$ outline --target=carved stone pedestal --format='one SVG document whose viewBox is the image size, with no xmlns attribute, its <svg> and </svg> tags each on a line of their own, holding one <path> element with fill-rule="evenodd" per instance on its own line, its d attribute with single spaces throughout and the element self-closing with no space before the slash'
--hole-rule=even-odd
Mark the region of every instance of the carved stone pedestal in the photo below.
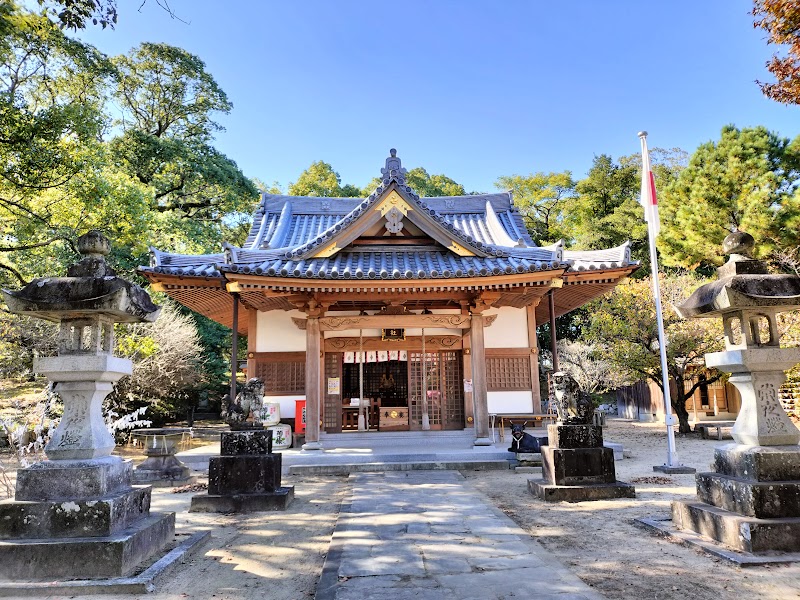
<svg viewBox="0 0 800 600">
<path fill-rule="evenodd" d="M 282 454 L 272 454 L 272 431 L 262 429 L 250 431 L 234 431 L 221 434 L 221 456 L 211 458 L 209 465 L 209 490 L 207 494 L 198 494 L 192 498 L 190 512 L 251 512 L 285 510 L 294 498 L 294 486 L 281 486 L 281 478 Z"/>
<path fill-rule="evenodd" d="M 542 446 L 543 478 L 528 480 L 528 488 L 533 494 L 546 501 L 562 501 L 573 502 L 617 498 L 635 498 L 635 487 L 629 484 L 616 481 L 613 449 L 603 447 L 602 427 L 594 425 L 548 425 L 549 446 Z"/>
<path fill-rule="evenodd" d="M 19 471 L 15 499 L 0 502 L 0 557 L 0 579 L 4 581 L 37 581 L 67 578 L 74 579 L 109 578 L 129 575 L 139 563 L 164 548 L 174 536 L 175 513 L 150 515 L 151 488 L 147 486 L 131 486 L 131 462 L 113 456 L 99 459 L 44 461 Z"/>
<path fill-rule="evenodd" d="M 189 468 L 185 465 L 175 456 L 176 450 L 176 436 L 181 433 L 171 433 L 167 430 L 152 430 L 152 432 L 142 432 L 141 436 L 144 438 L 144 453 L 147 458 L 133 470 L 133 478 L 136 483 L 148 484 L 157 487 L 175 487 L 189 484 L 195 481 Z"/>
<path fill-rule="evenodd" d="M 753 553 L 784 552 L 800 552 L 800 448 L 796 446 L 751 446 L 729 444 L 715 449 L 714 472 L 697 474 L 698 501 L 675 501 L 672 506 L 673 524 L 678 529 L 691 531 L 739 551 Z"/>
</svg>

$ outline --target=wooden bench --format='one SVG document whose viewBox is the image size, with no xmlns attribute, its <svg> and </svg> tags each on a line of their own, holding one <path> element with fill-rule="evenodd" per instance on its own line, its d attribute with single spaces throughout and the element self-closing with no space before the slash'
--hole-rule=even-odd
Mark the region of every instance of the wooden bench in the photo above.
<svg viewBox="0 0 800 600">
<path fill-rule="evenodd" d="M 718 422 L 699 422 L 695 424 L 695 431 L 699 430 L 703 439 L 710 439 L 709 430 L 716 429 L 716 440 L 723 440 L 722 434 L 724 428 L 732 428 L 734 424 L 734 421 L 720 421 Z"/>
<path fill-rule="evenodd" d="M 504 442 L 504 435 L 505 423 L 510 421 L 517 422 L 528 422 L 533 427 L 539 427 L 543 425 L 545 421 L 555 422 L 556 418 L 556 414 L 519 414 L 497 413 L 490 413 L 490 427 L 492 431 L 492 442 L 496 441 L 495 433 L 495 429 L 499 424 L 499 440 Z"/>
</svg>

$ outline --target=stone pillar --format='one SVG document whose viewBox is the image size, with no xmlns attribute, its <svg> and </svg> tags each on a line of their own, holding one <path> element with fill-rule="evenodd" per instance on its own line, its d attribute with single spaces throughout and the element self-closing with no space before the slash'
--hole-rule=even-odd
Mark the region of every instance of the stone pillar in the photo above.
<svg viewBox="0 0 800 600">
<path fill-rule="evenodd" d="M 484 340 L 484 318 L 481 313 L 473 312 L 471 317 L 470 340 L 472 363 L 473 395 L 473 406 L 475 434 L 476 438 L 474 442 L 475 446 L 487 446 L 492 444 L 489 434 L 489 420 L 487 396 L 485 347 Z"/>
<path fill-rule="evenodd" d="M 303 446 L 303 450 L 322 450 L 319 440 L 320 428 L 320 403 L 322 376 L 320 356 L 321 352 L 321 339 L 319 321 L 318 317 L 308 315 L 306 326 L 306 334 L 307 338 L 305 370 L 306 406 L 306 442 Z"/>
</svg>

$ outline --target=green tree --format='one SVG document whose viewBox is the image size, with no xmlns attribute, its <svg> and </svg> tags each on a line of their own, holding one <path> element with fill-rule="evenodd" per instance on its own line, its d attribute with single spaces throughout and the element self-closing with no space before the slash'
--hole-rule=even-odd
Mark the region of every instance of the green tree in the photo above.
<svg viewBox="0 0 800 600">
<path fill-rule="evenodd" d="M 753 26 L 768 32 L 767 43 L 776 45 L 782 50 L 782 54 L 776 53 L 766 65 L 770 73 L 775 76 L 777 82 L 769 83 L 757 82 L 766 96 L 778 102 L 789 104 L 800 104 L 800 0 L 755 0 L 752 13 L 756 18 Z"/>
<path fill-rule="evenodd" d="M 406 183 L 422 197 L 432 197 L 453 196 L 466 195 L 463 185 L 459 184 L 452 179 L 443 174 L 437 174 L 431 175 L 423 167 L 417 167 L 407 171 L 406 178 Z M 380 178 L 373 178 L 359 193 L 365 197 L 372 193 L 381 183 Z"/>
<path fill-rule="evenodd" d="M 0 248 L 0 279 L 25 282 L 30 266 L 15 258 L 16 253 L 69 242 L 69 234 L 56 217 L 61 209 L 51 201 L 54 192 L 67 186 L 81 173 L 92 170 L 99 137 L 103 127 L 103 86 L 113 72 L 112 65 L 92 47 L 67 38 L 55 25 L 45 18 L 20 9 L 12 4 L 4 4 L 0 14 L 0 22 L 5 33 L 0 44 L 0 192 L 0 219 L 3 242 Z"/>
<path fill-rule="evenodd" d="M 204 243 L 221 243 L 225 219 L 251 213 L 259 193 L 251 181 L 245 177 L 235 163 L 212 146 L 214 132 L 223 129 L 215 119 L 216 113 L 228 114 L 233 106 L 199 58 L 181 49 L 164 44 L 144 43 L 127 55 L 114 58 L 119 74 L 115 96 L 124 111 L 120 123 L 124 134 L 110 141 L 118 166 L 153 190 L 152 210 L 205 224 L 208 231 L 202 237 Z"/>
<path fill-rule="evenodd" d="M 572 236 L 572 245 L 577 249 L 600 249 L 618 246 L 628 240 L 632 241 L 632 250 L 639 259 L 643 248 L 646 248 L 647 233 L 638 199 L 640 187 L 640 168 L 633 161 L 615 162 L 609 155 L 603 154 L 594 158 L 592 166 L 586 177 L 577 183 L 577 196 L 566 218 L 567 225 Z"/>
<path fill-rule="evenodd" d="M 724 259 L 720 252 L 722 240 L 731 232 L 740 229 L 753 235 L 759 243 L 756 248 L 758 258 L 766 257 L 778 249 L 797 246 L 797 232 L 800 225 L 800 195 L 797 189 L 800 172 L 800 139 L 793 143 L 762 127 L 738 129 L 731 124 L 722 129 L 720 140 L 703 144 L 692 154 L 689 164 L 661 194 L 659 202 L 662 226 L 659 243 L 665 265 L 704 268 L 721 264 Z"/>
<path fill-rule="evenodd" d="M 300 196 L 329 197 L 360 197 L 361 191 L 357 188 L 349 184 L 342 186 L 340 176 L 329 163 L 320 160 L 313 163 L 301 173 L 296 182 L 289 184 L 289 195 Z"/>
<path fill-rule="evenodd" d="M 611 294 L 594 302 L 587 313 L 588 321 L 583 330 L 584 341 L 595 345 L 598 358 L 609 361 L 632 382 L 642 379 L 648 379 L 654 382 L 663 390 L 657 323 L 651 289 L 651 280 L 647 279 L 632 280 L 626 285 L 617 286 Z M 679 421 L 679 431 L 687 434 L 690 430 L 686 401 L 691 398 L 700 383 L 694 379 L 701 375 L 706 375 L 706 382 L 716 381 L 722 374 L 709 372 L 705 367 L 704 354 L 722 349 L 722 322 L 714 319 L 681 319 L 672 307 L 689 297 L 694 290 L 706 281 L 689 274 L 675 276 L 661 276 L 659 280 L 661 289 L 664 326 L 667 343 L 667 368 L 669 377 L 675 384 L 677 393 L 671 394 L 671 405 Z"/>
<path fill-rule="evenodd" d="M 565 227 L 564 219 L 570 203 L 576 197 L 575 184 L 570 171 L 545 173 L 539 172 L 524 176 L 518 175 L 500 177 L 495 184 L 498 188 L 511 191 L 515 206 L 519 209 L 527 228 L 533 239 L 539 245 L 547 245 L 562 239 L 570 240 L 569 232 Z"/>
</svg>

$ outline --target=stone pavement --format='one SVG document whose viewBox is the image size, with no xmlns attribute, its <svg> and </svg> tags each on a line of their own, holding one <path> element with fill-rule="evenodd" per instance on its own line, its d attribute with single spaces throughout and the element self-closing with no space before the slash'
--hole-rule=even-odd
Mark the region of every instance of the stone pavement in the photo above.
<svg viewBox="0 0 800 600">
<path fill-rule="evenodd" d="M 605 598 L 582 582 L 565 567 L 550 557 L 542 547 L 498 509 L 487 504 L 457 471 L 412 471 L 408 472 L 356 473 L 350 475 L 353 485 L 352 501 L 342 506 L 316 595 L 316 600 L 397 600 L 414 599 L 437 600 L 487 600 L 513 598 L 535 598 L 539 600 L 598 600 Z"/>
</svg>

